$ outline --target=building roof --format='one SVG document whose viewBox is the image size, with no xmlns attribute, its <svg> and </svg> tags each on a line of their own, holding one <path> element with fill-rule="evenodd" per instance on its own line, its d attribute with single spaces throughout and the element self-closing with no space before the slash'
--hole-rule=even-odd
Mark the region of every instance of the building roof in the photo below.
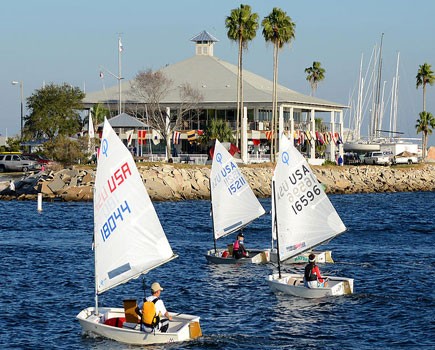
<svg viewBox="0 0 435 350">
<path fill-rule="evenodd" d="M 205 30 L 201 32 L 201 33 L 190 39 L 190 41 L 197 42 L 216 42 L 220 41 L 206 31 Z"/>
<path fill-rule="evenodd" d="M 197 88 L 203 96 L 202 108 L 232 108 L 236 105 L 237 89 L 237 66 L 213 56 L 203 55 L 197 55 L 183 61 L 163 67 L 161 70 L 167 77 L 173 81 L 173 86 L 179 88 L 184 84 L 189 83 L 193 88 Z M 244 92 L 244 105 L 249 108 L 256 107 L 271 108 L 272 94 L 273 83 L 269 80 L 243 69 Z M 278 104 L 291 104 L 306 109 L 313 107 L 317 108 L 338 109 L 347 108 L 344 105 L 315 97 L 302 94 L 278 84 Z M 118 103 L 118 85 L 105 90 L 87 94 L 84 100 L 85 106 L 97 103 Z M 122 103 L 138 104 L 138 102 L 131 92 L 131 86 L 134 80 L 122 82 Z M 161 104 L 169 107 L 180 103 L 179 89 L 171 89 L 166 96 L 162 99 Z"/>
<path fill-rule="evenodd" d="M 112 118 L 108 119 L 109 124 L 114 128 L 146 128 L 147 126 L 146 124 L 131 116 L 125 113 L 122 113 Z M 98 124 L 98 128 L 102 128 L 104 123 Z"/>
</svg>

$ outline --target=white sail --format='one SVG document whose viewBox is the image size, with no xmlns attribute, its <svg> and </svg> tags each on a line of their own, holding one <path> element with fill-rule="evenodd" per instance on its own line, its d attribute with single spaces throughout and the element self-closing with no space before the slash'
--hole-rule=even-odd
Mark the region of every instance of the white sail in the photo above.
<svg viewBox="0 0 435 350">
<path fill-rule="evenodd" d="M 265 213 L 265 211 L 253 192 L 250 186 L 242 174 L 235 161 L 230 154 L 218 140 L 216 140 L 214 151 L 211 173 L 211 186 L 212 210 L 214 229 L 214 234 L 215 240 L 241 228 Z"/>
<path fill-rule="evenodd" d="M 283 261 L 320 244 L 345 231 L 346 228 L 306 161 L 283 133 L 280 138 L 280 155 L 274 172 L 275 186 L 275 194 L 274 199 L 276 204 L 277 226 L 280 260 Z"/>
<path fill-rule="evenodd" d="M 118 137 L 107 120 L 105 120 L 96 174 L 94 200 L 94 222 L 95 264 L 96 292 L 99 294 L 115 286 L 126 282 L 164 263 L 173 257 L 173 253 L 131 154 Z"/>
</svg>

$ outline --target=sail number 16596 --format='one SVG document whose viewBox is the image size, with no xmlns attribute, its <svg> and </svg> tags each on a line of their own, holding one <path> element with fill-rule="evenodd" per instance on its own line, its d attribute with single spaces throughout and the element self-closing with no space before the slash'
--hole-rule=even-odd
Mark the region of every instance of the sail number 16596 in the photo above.
<svg viewBox="0 0 435 350">
<path fill-rule="evenodd" d="M 312 189 L 308 190 L 307 190 L 305 194 L 299 197 L 299 199 L 295 201 L 295 203 L 291 205 L 291 207 L 296 215 L 303 210 L 304 207 L 308 206 L 308 204 L 314 200 L 316 196 L 320 195 L 321 192 L 317 184 L 315 185 L 314 185 Z"/>
</svg>

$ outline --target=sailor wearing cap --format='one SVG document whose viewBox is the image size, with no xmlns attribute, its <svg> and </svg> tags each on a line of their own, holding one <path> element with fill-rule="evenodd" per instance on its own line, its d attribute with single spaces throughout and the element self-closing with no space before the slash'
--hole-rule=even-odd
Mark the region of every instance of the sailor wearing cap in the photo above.
<svg viewBox="0 0 435 350">
<path fill-rule="evenodd" d="M 166 309 L 163 301 L 160 297 L 162 291 L 164 290 L 158 282 L 154 282 L 151 286 L 151 291 L 152 295 L 148 296 L 145 301 L 149 301 L 155 303 L 155 308 L 156 314 L 160 319 L 157 329 L 162 332 L 166 332 L 169 326 L 169 321 L 172 321 L 172 317 Z M 139 306 L 140 310 L 144 307 L 142 302 Z"/>
<path fill-rule="evenodd" d="M 238 233 L 237 238 L 233 245 L 233 257 L 237 259 L 244 258 L 249 256 L 249 254 L 245 248 L 244 243 L 244 236 L 243 232 L 239 232 L 241 233 Z"/>
</svg>

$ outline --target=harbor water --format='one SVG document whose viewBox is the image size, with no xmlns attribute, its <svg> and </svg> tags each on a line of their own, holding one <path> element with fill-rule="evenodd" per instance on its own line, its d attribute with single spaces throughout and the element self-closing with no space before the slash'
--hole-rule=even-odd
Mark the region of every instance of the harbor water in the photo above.
<svg viewBox="0 0 435 350">
<path fill-rule="evenodd" d="M 149 349 L 386 349 L 433 348 L 435 343 L 434 293 L 435 259 L 435 192 L 419 192 L 415 193 L 398 193 L 335 195 L 329 197 L 349 230 L 320 248 L 331 250 L 335 264 L 321 265 L 321 273 L 354 278 L 354 295 L 310 300 L 272 293 L 265 280 L 268 274 L 278 271 L 274 265 L 215 266 L 207 263 L 203 254 L 213 246 L 209 201 L 157 202 L 155 206 L 169 241 L 178 258 L 135 280 L 102 294 L 99 299 L 100 305 L 121 307 L 124 298 L 144 298 L 143 284 L 147 285 L 146 296 L 152 282 L 157 281 L 165 288 L 162 295 L 168 310 L 201 316 L 203 337 L 193 342 L 146 347 Z M 1 201 L 0 252 L 0 311 L 0 349 L 128 349 L 137 348 L 104 339 L 84 336 L 75 317 L 82 308 L 94 305 L 93 253 L 92 248 L 93 213 L 92 203 L 42 203 L 43 211 L 38 213 L 36 201 Z M 247 248 L 265 248 L 271 246 L 271 217 L 267 214 L 244 229 Z M 217 240 L 218 247 L 224 247 L 235 238 L 231 235 Z M 284 264 L 283 271 L 294 271 L 302 268 Z M 261 204 L 270 212 L 270 200 L 264 199 Z"/>
</svg>

